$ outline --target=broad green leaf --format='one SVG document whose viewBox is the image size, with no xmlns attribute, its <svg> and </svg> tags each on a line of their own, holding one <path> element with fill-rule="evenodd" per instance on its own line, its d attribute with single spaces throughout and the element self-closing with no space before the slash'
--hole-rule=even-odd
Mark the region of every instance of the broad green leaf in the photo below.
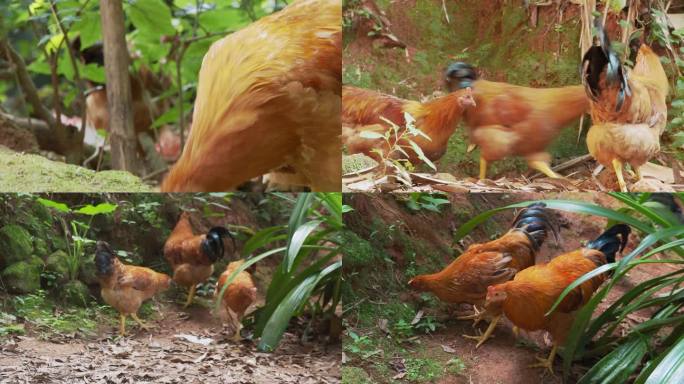
<svg viewBox="0 0 684 384">
<path fill-rule="evenodd" d="M 414 141 L 410 140 L 408 140 L 408 141 L 412 148 L 419 158 L 420 159 L 424 162 L 431 168 L 436 171 L 437 169 L 435 165 L 425 156 L 422 150 Z"/>
<path fill-rule="evenodd" d="M 164 35 L 170 36 L 175 34 L 175 30 L 172 25 L 171 20 L 171 12 L 167 5 L 161 0 L 138 0 L 128 4 L 125 8 L 126 13 L 142 38 L 160 44 L 160 37 Z"/>
<path fill-rule="evenodd" d="M 78 31 L 79 33 L 81 45 L 81 50 L 89 47 L 101 40 L 102 41 L 101 22 L 99 13 L 91 12 L 93 13 L 85 13 L 81 15 L 80 20 L 76 21 L 72 27 L 72 31 Z"/>
<path fill-rule="evenodd" d="M 286 271 L 290 272 L 301 249 L 307 238 L 322 222 L 318 220 L 313 220 L 308 222 L 307 222 L 297 228 L 290 240 L 287 247 Z"/>
<path fill-rule="evenodd" d="M 91 205 L 87 205 L 77 210 L 76 212 L 79 213 L 92 216 L 99 214 L 106 214 L 114 212 L 118 206 L 115 204 L 105 203 L 101 203 L 95 206 Z"/>
<path fill-rule="evenodd" d="M 212 32 L 235 31 L 249 24 L 250 21 L 244 16 L 241 10 L 234 8 L 224 8 L 220 9 L 216 9 L 202 12 L 199 17 L 200 25 Z"/>
<path fill-rule="evenodd" d="M 95 63 L 90 63 L 85 65 L 81 65 L 80 72 L 81 77 L 96 83 L 106 83 L 105 68 Z"/>
<path fill-rule="evenodd" d="M 67 213 L 71 212 L 71 209 L 65 204 L 46 199 L 40 198 L 36 200 L 41 204 L 47 207 L 56 209 L 57 210 L 61 212 Z"/>
</svg>

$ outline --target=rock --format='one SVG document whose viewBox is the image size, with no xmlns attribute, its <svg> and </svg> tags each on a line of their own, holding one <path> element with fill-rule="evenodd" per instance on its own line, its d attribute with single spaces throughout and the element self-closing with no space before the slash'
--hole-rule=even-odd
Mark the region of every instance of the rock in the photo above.
<svg viewBox="0 0 684 384">
<path fill-rule="evenodd" d="M 63 285 L 59 291 L 60 298 L 67 303 L 70 304 L 82 307 L 87 307 L 89 302 L 91 301 L 90 293 L 87 286 L 82 282 L 77 280 L 73 280 Z"/>
<path fill-rule="evenodd" d="M 9 292 L 22 294 L 27 293 L 33 293 L 37 291 L 41 288 L 40 283 L 41 272 L 43 271 L 44 265 L 43 261 L 39 258 L 31 255 L 27 260 L 14 263 L 6 268 L 2 273 L 2 279 Z"/>
<path fill-rule="evenodd" d="M 68 260 L 69 256 L 65 251 L 59 250 L 51 254 L 46 260 L 46 264 L 45 269 L 50 272 L 54 273 L 56 278 L 55 283 L 65 283 L 70 280 L 69 271 Z"/>
<path fill-rule="evenodd" d="M 33 251 L 32 238 L 29 232 L 22 227 L 14 224 L 6 225 L 0 229 L 0 256 L 4 261 L 5 265 L 13 264 L 17 262 L 26 260 L 32 255 Z"/>
<path fill-rule="evenodd" d="M 49 247 L 47 243 L 44 239 L 37 237 L 35 237 L 33 242 L 34 248 L 34 252 L 32 252 L 36 255 L 40 255 L 42 258 L 45 255 L 49 254 Z"/>
</svg>

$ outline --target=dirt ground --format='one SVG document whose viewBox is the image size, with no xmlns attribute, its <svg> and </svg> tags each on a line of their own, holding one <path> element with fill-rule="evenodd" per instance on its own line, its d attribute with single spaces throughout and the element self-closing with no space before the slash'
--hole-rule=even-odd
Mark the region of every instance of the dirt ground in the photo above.
<svg viewBox="0 0 684 384">
<path fill-rule="evenodd" d="M 286 333 L 280 346 L 274 353 L 257 352 L 255 343 L 247 339 L 237 343 L 231 340 L 231 334 L 210 314 L 209 309 L 197 304 L 183 311 L 177 304 L 162 303 L 158 319 L 145 321 L 153 328 L 148 331 L 141 329 L 129 318 L 127 322 L 127 338 L 116 338 L 117 329 L 107 324 L 102 324 L 97 337 L 90 339 L 61 337 L 50 340 L 41 340 L 31 334 L 3 340 L 0 346 L 0 383 L 185 383 L 339 383 L 341 346 L 303 343 L 292 333 Z"/>
</svg>

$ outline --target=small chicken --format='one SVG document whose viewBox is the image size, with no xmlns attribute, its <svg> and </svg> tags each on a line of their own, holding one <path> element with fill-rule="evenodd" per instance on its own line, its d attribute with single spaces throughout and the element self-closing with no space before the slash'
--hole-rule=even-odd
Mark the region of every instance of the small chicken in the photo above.
<svg viewBox="0 0 684 384">
<path fill-rule="evenodd" d="M 313 191 L 341 191 L 341 145 L 340 141 L 342 14 L 341 0 L 296 0 L 280 11 L 262 18 L 214 43 L 205 56 L 200 71 L 191 132 L 180 157 L 160 187 L 166 192 L 217 191 L 230 190 L 249 180 L 285 166 L 291 166 Z"/>
<path fill-rule="evenodd" d="M 229 231 L 222 227 L 212 227 L 207 234 L 199 235 L 194 234 L 187 212 L 183 212 L 164 246 L 164 256 L 171 266 L 173 271 L 173 279 L 176 283 L 189 289 L 189 294 L 184 309 L 191 304 L 196 290 L 196 285 L 204 281 L 213 274 L 214 268 L 213 263 L 223 257 L 224 251 L 223 238 L 228 237 L 233 241 L 233 249 L 236 248 L 235 241 Z"/>
<path fill-rule="evenodd" d="M 478 79 L 473 67 L 465 63 L 459 62 L 449 65 L 446 74 L 447 86 L 451 92 L 471 87 L 476 106 L 464 111 L 463 118 L 467 125 L 472 148 L 476 145 L 480 147 L 480 166 L 479 179 L 485 179 L 489 162 L 512 156 L 521 156 L 525 158 L 530 168 L 535 169 L 552 178 L 560 178 L 550 167 L 551 156 L 545 150 L 559 134 L 561 129 L 580 117 L 589 107 L 589 101 L 581 85 L 556 88 L 532 88 Z"/>
<path fill-rule="evenodd" d="M 502 311 L 509 320 L 518 327 L 529 331 L 546 330 L 552 335 L 554 345 L 547 359 L 537 358 L 541 362 L 532 366 L 548 368 L 552 372 L 552 365 L 558 346 L 563 344 L 574 318 L 573 314 L 589 301 L 592 295 L 607 278 L 605 273 L 583 283 L 568 294 L 552 314 L 545 316 L 565 288 L 578 278 L 604 264 L 614 262 L 616 253 L 623 250 L 628 240 L 630 226 L 619 224 L 612 227 L 582 248 L 559 256 L 547 263 L 532 266 L 517 273 L 512 281 L 490 286 L 487 291 L 485 309 L 497 312 Z"/>
<path fill-rule="evenodd" d="M 627 192 L 627 186 L 622 172 L 624 163 L 628 163 L 636 173 L 637 179 L 642 180 L 639 168 L 660 151 L 660 136 L 666 127 L 667 119 L 666 97 L 669 89 L 668 80 L 658 56 L 646 45 L 641 44 L 636 56 L 634 68 L 629 72 L 621 63 L 617 53 L 613 51 L 607 35 L 598 18 L 596 24 L 599 45 L 592 46 L 583 56 L 583 81 L 591 101 L 592 126 L 587 135 L 587 144 L 590 154 L 603 166 L 613 168 L 621 191 Z"/>
<path fill-rule="evenodd" d="M 240 331 L 242 327 L 241 321 L 246 311 L 257 299 L 257 289 L 250 274 L 246 271 L 240 271 L 236 276 L 224 292 L 222 301 L 223 307 L 220 315 L 223 320 L 229 322 L 234 331 L 234 340 L 239 342 L 240 336 Z M 244 264 L 245 260 L 244 259 L 228 263 L 225 271 L 220 276 L 216 286 L 214 296 L 217 297 L 229 277 L 240 267 Z"/>
<path fill-rule="evenodd" d="M 511 280 L 517 272 L 535 264 L 536 254 L 546 238 L 549 229 L 557 240 L 558 230 L 543 203 L 535 203 L 521 211 L 514 220 L 511 229 L 498 239 L 485 243 L 472 245 L 449 265 L 441 271 L 433 274 L 416 276 L 408 283 L 414 290 L 432 292 L 441 300 L 448 303 L 468 303 L 474 305 L 475 315 L 460 318 L 474 318 L 479 321 L 482 316 L 475 307 L 484 304 L 488 286 Z M 482 336 L 465 336 L 478 340 L 478 347 L 488 339 L 502 314 L 488 311 L 487 316 L 492 316 L 493 320 Z"/>
<path fill-rule="evenodd" d="M 390 149 L 384 139 L 369 139 L 361 136 L 361 132 L 372 132 L 383 135 L 392 127 L 384 118 L 400 127 L 399 136 L 406 130 L 405 112 L 415 119 L 415 125 L 425 136 L 410 137 L 420 148 L 427 158 L 433 161 L 438 160 L 446 151 L 449 138 L 454 132 L 466 108 L 475 106 L 470 89 L 465 89 L 424 103 L 406 100 L 369 90 L 344 85 L 342 92 L 342 106 L 343 142 L 350 154 L 361 153 L 381 161 L 379 155 L 372 150 L 381 150 L 385 157 Z M 404 153 L 398 151 L 392 154 L 392 158 L 401 159 L 406 158 L 414 164 L 419 161 L 415 152 L 405 138 L 398 143 Z M 393 146 L 397 139 L 394 134 L 390 134 L 390 142 Z"/>
<path fill-rule="evenodd" d="M 100 284 L 102 297 L 105 302 L 115 308 L 120 314 L 120 323 L 119 334 L 124 337 L 126 317 L 130 315 L 142 328 L 147 329 L 146 325 L 138 318 L 137 312 L 142 303 L 153 296 L 169 288 L 171 279 L 168 275 L 156 272 L 148 268 L 123 264 L 115 255 L 108 243 L 99 240 L 96 244 L 95 264 L 97 278 Z"/>
</svg>

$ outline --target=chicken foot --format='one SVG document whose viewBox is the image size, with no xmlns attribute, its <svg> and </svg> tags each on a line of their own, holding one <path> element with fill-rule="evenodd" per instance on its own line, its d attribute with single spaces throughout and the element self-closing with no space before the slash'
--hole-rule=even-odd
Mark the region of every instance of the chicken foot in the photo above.
<svg viewBox="0 0 684 384">
<path fill-rule="evenodd" d="M 187 300 L 183 307 L 184 308 L 186 308 L 191 304 L 195 294 L 196 289 L 196 285 L 192 285 L 188 294 Z"/>
<path fill-rule="evenodd" d="M 477 306 L 473 305 L 473 313 L 469 315 L 459 316 L 456 317 L 457 320 L 474 320 L 473 327 L 474 327 L 481 321 L 482 321 L 484 311 L 477 310 Z"/>
<path fill-rule="evenodd" d="M 146 330 L 150 330 L 150 326 L 146 325 L 137 315 L 136 313 L 132 313 L 131 316 L 139 325 L 142 328 Z"/>
<path fill-rule="evenodd" d="M 476 336 L 466 335 L 461 335 L 465 338 L 471 339 L 478 340 L 478 343 L 476 344 L 476 348 L 479 348 L 486 340 L 490 338 L 496 326 L 502 315 L 498 315 L 493 318 L 485 332 L 481 335 Z"/>
<path fill-rule="evenodd" d="M 486 178 L 486 174 L 488 165 L 488 163 L 486 159 L 483 158 L 485 157 L 480 156 L 480 162 L 479 167 L 480 165 L 479 174 L 479 178 L 480 180 L 484 180 Z"/>
<path fill-rule="evenodd" d="M 533 364 L 529 365 L 529 367 L 533 368 L 537 368 L 539 367 L 548 369 L 549 371 L 552 375 L 554 374 L 553 369 L 553 364 L 555 357 L 557 349 L 557 345 L 554 345 L 548 357 L 549 358 L 543 359 L 545 358 L 536 357 L 536 359 L 540 362 Z"/>
</svg>

